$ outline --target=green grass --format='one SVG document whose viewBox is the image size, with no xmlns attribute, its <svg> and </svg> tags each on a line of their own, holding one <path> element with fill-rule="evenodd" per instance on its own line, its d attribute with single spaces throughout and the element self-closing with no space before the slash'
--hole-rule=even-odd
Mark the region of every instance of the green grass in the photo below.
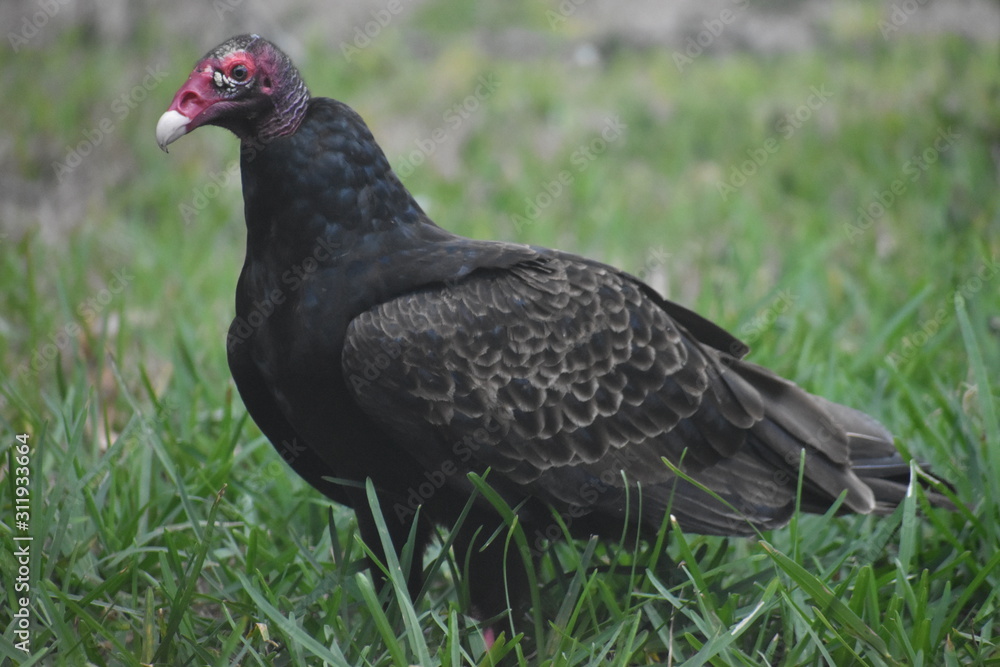
<svg viewBox="0 0 1000 667">
<path fill-rule="evenodd" d="M 668 52 L 620 50 L 603 65 L 582 69 L 555 58 L 510 60 L 481 53 L 467 34 L 434 32 L 439 51 L 416 58 L 389 31 L 349 65 L 329 49 L 312 48 L 300 65 L 313 92 L 340 97 L 364 114 L 396 165 L 490 74 L 500 83 L 406 180 L 439 224 L 463 234 L 562 247 L 625 267 L 751 342 L 753 358 L 818 393 L 869 412 L 891 427 L 905 451 L 953 482 L 965 509 L 955 513 L 929 509 L 917 492 L 891 517 L 798 517 L 790 527 L 749 541 L 687 535 L 665 522 L 661 542 L 628 546 L 583 541 L 555 546 L 537 565 L 533 616 L 485 655 L 481 632 L 462 614 L 461 565 L 447 548 L 428 553 L 429 586 L 417 600 L 407 599 L 397 563 L 385 563 L 396 593 L 374 591 L 352 512 L 327 502 L 294 476 L 245 414 L 225 364 L 224 338 L 244 245 L 239 181 L 229 182 L 185 225 L 179 206 L 194 200 L 236 158 L 236 143 L 220 130 L 201 130 L 161 155 L 151 135 L 157 118 L 206 44 L 136 45 L 133 60 L 74 34 L 45 51 L 0 54 L 3 88 L 21 92 L 7 122 L 19 129 L 9 149 L 22 178 L 55 181 L 51 165 L 109 115 L 116 129 L 78 169 L 124 171 L 109 187 L 79 192 L 82 222 L 55 242 L 35 231 L 0 239 L 0 354 L 3 360 L 0 513 L 4 604 L 0 604 L 0 659 L 19 664 L 173 665 L 288 664 L 440 665 L 510 664 L 915 665 L 1000 664 L 1000 430 L 997 399 L 1000 358 L 1000 242 L 998 49 L 947 36 L 882 39 L 874 23 L 813 51 L 765 58 L 703 56 L 679 73 Z M 31 434 L 32 655 L 14 648 L 14 479 L 16 433 Z M 870 226 L 858 224 L 857 208 L 870 206 L 949 127 L 958 135 Z M 135 85 L 154 61 L 171 75 L 122 119 L 111 111 L 112 100 Z M 718 185 L 772 137 L 777 146 L 741 187 L 723 198 Z M 788 134 L 788 119 L 823 85 L 832 95 Z M 626 128 L 588 160 L 583 153 L 617 115 Z M 565 170 L 573 177 L 535 218 L 528 209 Z M 497 535 L 518 559 L 527 540 L 516 524 Z M 546 31 L 546 16 L 524 8 L 529 22 Z"/>
</svg>

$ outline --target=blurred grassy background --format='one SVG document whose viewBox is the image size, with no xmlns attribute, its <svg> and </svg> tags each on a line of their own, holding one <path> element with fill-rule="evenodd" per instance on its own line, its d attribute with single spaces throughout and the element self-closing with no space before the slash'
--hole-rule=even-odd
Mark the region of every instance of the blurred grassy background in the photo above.
<svg viewBox="0 0 1000 667">
<path fill-rule="evenodd" d="M 683 4 L 582 2 L 463 4 L 453 0 L 325 6 L 226 1 L 209 4 L 13 2 L 0 11 L 9 43 L 0 52 L 4 124 L 0 131 L 0 342 L 4 477 L 17 432 L 33 435 L 35 631 L 39 659 L 103 664 L 315 661 L 322 653 L 303 638 L 344 645 L 348 662 L 359 661 L 370 609 L 361 601 L 350 513 L 336 509 L 328 532 L 327 504 L 294 478 L 245 416 L 226 367 L 224 343 L 244 241 L 235 141 L 221 130 L 203 130 L 160 153 L 153 139 L 154 124 L 200 54 L 232 34 L 250 29 L 272 39 L 293 55 L 314 94 L 341 98 L 364 116 L 404 180 L 438 224 L 462 234 L 560 247 L 622 266 L 749 341 L 757 361 L 828 397 L 867 410 L 890 426 L 906 449 L 953 481 L 976 515 L 937 518 L 932 535 L 909 537 L 935 566 L 923 591 L 938 606 L 871 612 L 871 628 L 894 648 L 927 622 L 922 661 L 998 659 L 990 614 L 996 607 L 998 528 L 1000 440 L 994 394 L 1000 360 L 1000 7 L 995 3 Z M 837 519 L 833 536 L 809 522 L 831 545 L 827 561 L 807 563 L 849 600 L 865 564 L 852 561 L 879 528 L 871 519 Z M 835 645 L 825 626 L 798 621 L 767 654 L 772 662 L 824 660 L 821 648 L 792 650 L 802 636 L 813 636 L 817 647 Z M 652 662 L 669 650 L 650 612 L 635 612 L 653 629 L 614 654 L 626 664 Z M 425 625 L 427 637 L 450 636 L 455 594 L 444 584 L 421 609 L 444 625 Z M 877 588 L 886 599 L 923 568 L 899 564 L 890 539 Z M 773 628 L 762 622 L 718 664 L 763 654 Z M 696 624 L 669 649 L 676 660 L 692 656 L 711 633 Z M 733 568 L 743 555 L 776 579 L 758 547 L 740 542 L 725 559 Z M 884 657 L 846 639 L 848 659 L 877 665 Z M 591 646 L 608 627 L 598 620 L 575 633 L 580 646 Z M 4 545 L 12 548 L 12 491 L 3 491 Z M 4 609 L 2 657 L 20 660 Z M 460 660 L 477 660 L 473 629 L 462 630 Z M 370 664 L 394 664 L 388 641 L 365 655 Z M 206 528 L 212 500 L 227 483 L 216 527 Z M 262 595 L 296 624 L 284 626 L 268 613 Z M 775 533 L 774 543 L 797 553 L 797 538 Z M 693 537 L 715 557 L 725 543 Z M 632 624 L 629 608 L 612 617 Z"/>
</svg>

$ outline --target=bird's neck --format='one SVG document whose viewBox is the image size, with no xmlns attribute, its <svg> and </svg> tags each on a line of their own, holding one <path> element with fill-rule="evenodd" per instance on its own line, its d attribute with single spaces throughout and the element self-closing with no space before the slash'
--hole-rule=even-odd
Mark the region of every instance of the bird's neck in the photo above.
<svg viewBox="0 0 1000 667">
<path fill-rule="evenodd" d="M 256 138 L 260 143 L 267 144 L 279 137 L 290 135 L 296 131 L 304 119 L 310 97 L 309 91 L 304 82 L 296 73 L 290 82 L 273 96 L 274 110 L 259 126 L 256 133 Z"/>
<path fill-rule="evenodd" d="M 386 157 L 359 116 L 343 104 L 324 98 L 314 98 L 306 103 L 304 115 L 293 133 L 279 136 L 260 146 L 244 145 L 241 161 L 249 250 L 292 261 L 311 249 L 318 238 L 343 249 L 343 254 L 356 257 L 368 251 L 378 252 L 378 237 L 389 236 L 397 239 L 393 244 L 405 243 L 408 229 L 433 225 L 393 172 Z"/>
</svg>

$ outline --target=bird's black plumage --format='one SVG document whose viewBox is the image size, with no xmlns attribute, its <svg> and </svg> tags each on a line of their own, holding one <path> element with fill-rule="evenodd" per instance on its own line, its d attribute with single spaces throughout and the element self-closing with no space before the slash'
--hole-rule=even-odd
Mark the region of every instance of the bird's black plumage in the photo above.
<svg viewBox="0 0 1000 667">
<path fill-rule="evenodd" d="M 803 469 L 802 508 L 824 512 L 843 494 L 843 509 L 863 513 L 891 510 L 905 493 L 909 472 L 880 423 L 858 411 L 823 400 L 743 358 L 748 348 L 713 323 L 663 298 L 635 277 L 592 260 L 550 249 L 460 237 L 436 227 L 402 185 L 361 118 L 343 103 L 309 96 L 288 60 L 271 44 L 255 36 L 243 36 L 208 53 L 157 128 L 162 146 L 186 131 L 194 88 L 213 122 L 233 130 L 241 139 L 247 246 L 227 348 L 236 385 L 253 419 L 297 473 L 333 500 L 354 507 L 369 544 L 379 543 L 364 491 L 341 480 L 372 480 L 398 549 L 421 505 L 418 548 L 423 549 L 434 521 L 450 528 L 473 492 L 467 473 L 482 473 L 512 507 L 530 535 L 541 534 L 559 512 L 575 536 L 619 536 L 625 521 L 641 532 L 656 531 L 669 510 L 687 531 L 739 536 L 784 525 L 793 513 L 801 458 Z M 492 533 L 501 521 L 486 501 L 477 501 L 454 544 L 469 561 L 469 584 L 475 612 L 488 617 L 509 604 L 500 585 L 506 566 L 515 604 L 523 591 L 520 563 L 504 564 L 500 541 L 483 552 L 475 542 Z M 252 78 L 235 87 L 226 69 L 250 59 Z M 664 457 L 726 501 L 720 502 L 664 465 Z M 214 85 L 227 107 L 212 111 Z M 253 126 L 282 129 L 255 136 Z M 421 579 L 418 565 L 410 577 L 414 588 Z M 202 70 L 212 81 L 194 80 Z"/>
</svg>

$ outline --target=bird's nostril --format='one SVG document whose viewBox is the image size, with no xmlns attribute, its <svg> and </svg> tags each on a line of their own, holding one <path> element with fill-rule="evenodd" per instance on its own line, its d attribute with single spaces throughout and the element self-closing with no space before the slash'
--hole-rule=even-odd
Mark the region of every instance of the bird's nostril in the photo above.
<svg viewBox="0 0 1000 667">
<path fill-rule="evenodd" d="M 204 100 L 199 94 L 193 91 L 186 91 L 181 97 L 178 104 L 178 111 L 187 117 L 191 118 L 204 109 Z"/>
</svg>

